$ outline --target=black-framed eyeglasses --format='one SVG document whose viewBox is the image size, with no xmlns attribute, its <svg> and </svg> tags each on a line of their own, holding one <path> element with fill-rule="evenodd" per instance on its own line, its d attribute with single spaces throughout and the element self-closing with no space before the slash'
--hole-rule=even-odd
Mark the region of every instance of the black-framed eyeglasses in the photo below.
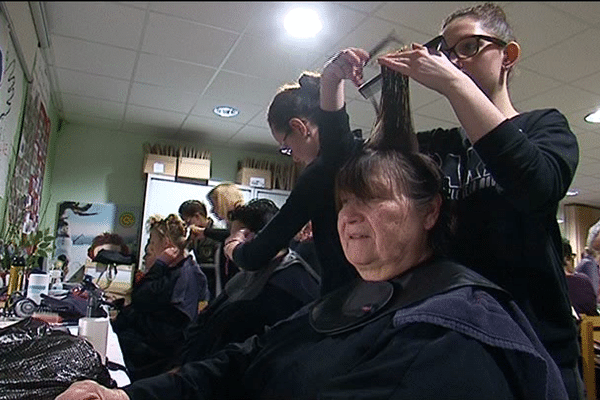
<svg viewBox="0 0 600 400">
<path fill-rule="evenodd" d="M 455 59 L 466 59 L 474 56 L 478 54 L 482 48 L 481 43 L 483 41 L 487 41 L 505 48 L 508 43 L 501 39 L 486 35 L 474 35 L 468 36 L 458 41 L 455 45 L 448 49 L 445 39 L 440 35 L 423 45 L 428 48 L 442 52 L 451 60 Z"/>
<path fill-rule="evenodd" d="M 292 149 L 288 146 L 285 145 L 285 142 L 287 138 L 292 132 L 291 129 L 284 134 L 282 141 L 282 144 L 279 149 L 280 153 L 287 156 L 291 156 L 292 154 Z"/>
</svg>

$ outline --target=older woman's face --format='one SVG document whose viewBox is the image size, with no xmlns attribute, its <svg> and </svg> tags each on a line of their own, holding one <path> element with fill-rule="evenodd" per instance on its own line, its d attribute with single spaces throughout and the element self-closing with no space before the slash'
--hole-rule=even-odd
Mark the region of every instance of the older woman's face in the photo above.
<svg viewBox="0 0 600 400">
<path fill-rule="evenodd" d="M 353 264 L 362 278 L 369 281 L 386 280 L 395 277 L 429 257 L 431 252 L 428 246 L 428 231 L 431 227 L 426 216 L 423 212 L 418 212 L 410 201 L 398 199 L 376 199 L 364 201 L 351 194 L 342 194 L 340 198 L 342 206 L 338 214 L 338 230 L 342 246 L 347 259 Z"/>
</svg>

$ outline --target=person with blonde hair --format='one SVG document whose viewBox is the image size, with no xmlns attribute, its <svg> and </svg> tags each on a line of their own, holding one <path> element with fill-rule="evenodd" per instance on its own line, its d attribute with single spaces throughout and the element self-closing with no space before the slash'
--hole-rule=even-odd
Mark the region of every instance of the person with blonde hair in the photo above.
<svg viewBox="0 0 600 400">
<path fill-rule="evenodd" d="M 242 192 L 235 183 L 225 182 L 216 186 L 209 191 L 207 195 L 211 208 L 212 213 L 216 215 L 219 219 L 227 224 L 227 228 L 216 228 L 211 224 L 205 227 L 195 226 L 191 227 L 190 233 L 194 240 L 209 238 L 223 243 L 229 235 L 229 213 L 239 205 L 243 205 L 245 200 Z"/>
<path fill-rule="evenodd" d="M 113 322 L 113 328 L 118 337 L 123 353 L 125 363 L 132 381 L 162 373 L 176 365 L 176 361 L 184 339 L 184 331 L 197 314 L 200 301 L 209 301 L 209 292 L 206 277 L 192 257 L 187 251 L 186 228 L 185 224 L 178 215 L 172 214 L 164 218 L 158 215 L 150 216 L 147 222 L 147 229 L 150 234 L 145 250 L 144 261 L 147 267 L 147 273 L 133 287 L 130 304 L 121 310 Z"/>
<path fill-rule="evenodd" d="M 236 206 L 241 205 L 245 202 L 244 197 L 242 192 L 235 183 L 227 182 L 219 184 L 209 191 L 207 197 L 212 207 L 212 212 L 220 219 L 229 222 L 228 213 L 233 210 Z"/>
<path fill-rule="evenodd" d="M 236 207 L 245 203 L 243 192 L 238 187 L 235 183 L 229 182 L 224 182 L 217 185 L 208 192 L 207 197 L 210 204 L 212 213 L 216 215 L 220 220 L 226 222 L 227 228 L 220 228 L 216 227 L 211 224 L 205 227 L 193 226 L 189 225 L 190 231 L 190 239 L 197 242 L 207 238 L 219 242 L 223 244 L 230 234 L 230 226 L 229 213 L 235 209 Z M 224 267 L 220 268 L 221 282 L 226 283 L 239 269 L 236 264 L 228 259 L 222 251 L 221 253 L 220 264 Z"/>
</svg>

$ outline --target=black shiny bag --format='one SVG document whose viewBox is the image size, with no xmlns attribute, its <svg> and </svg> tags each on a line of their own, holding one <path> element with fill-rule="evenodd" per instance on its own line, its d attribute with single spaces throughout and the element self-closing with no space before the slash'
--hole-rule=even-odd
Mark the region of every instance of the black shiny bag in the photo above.
<svg viewBox="0 0 600 400">
<path fill-rule="evenodd" d="M 116 383 L 111 379 L 108 369 L 103 364 L 100 356 L 89 342 L 70 333 L 52 328 L 45 322 L 31 318 L 27 318 L 19 322 L 0 330 L 0 400 L 52 400 L 67 389 L 74 382 L 86 379 L 94 380 L 103 385 L 112 388 L 116 387 Z"/>
</svg>

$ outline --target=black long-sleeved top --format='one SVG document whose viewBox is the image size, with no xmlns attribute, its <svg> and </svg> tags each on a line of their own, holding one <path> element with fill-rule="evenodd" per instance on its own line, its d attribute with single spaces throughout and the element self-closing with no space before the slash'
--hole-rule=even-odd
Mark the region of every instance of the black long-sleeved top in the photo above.
<svg viewBox="0 0 600 400">
<path fill-rule="evenodd" d="M 319 128 L 320 150 L 319 155 L 302 173 L 285 203 L 271 221 L 250 241 L 237 246 L 232 257 L 236 265 L 245 270 L 258 270 L 269 262 L 279 250 L 288 246 L 295 234 L 310 220 L 312 221 L 314 241 L 320 264 L 323 268 L 321 279 L 321 293 L 326 293 L 344 284 L 357 276 L 356 271 L 344 256 L 337 230 L 337 214 L 335 206 L 334 187 L 335 175 L 344 163 L 361 144 L 360 140 L 355 140 L 350 129 L 348 116 L 344 108 L 335 112 L 320 111 L 317 118 Z"/>
<path fill-rule="evenodd" d="M 558 365 L 574 365 L 578 355 L 576 330 L 571 313 L 567 286 L 562 265 L 562 248 L 561 235 L 556 217 L 559 202 L 565 195 L 572 181 L 578 162 L 578 145 L 565 117 L 554 108 L 523 113 L 502 123 L 473 145 L 457 128 L 449 130 L 440 129 L 418 133 L 420 150 L 431 155 L 440 162 L 446 177 L 447 193 L 457 214 L 457 229 L 450 250 L 453 257 L 509 291 L 527 316 L 541 340 Z"/>
</svg>

